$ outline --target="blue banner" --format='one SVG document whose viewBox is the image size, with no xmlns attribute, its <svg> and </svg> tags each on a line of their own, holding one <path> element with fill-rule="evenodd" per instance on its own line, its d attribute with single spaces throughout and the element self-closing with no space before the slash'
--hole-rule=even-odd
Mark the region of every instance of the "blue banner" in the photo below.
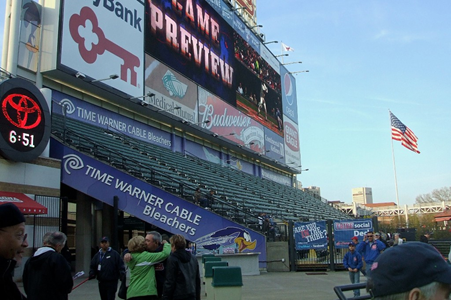
<svg viewBox="0 0 451 300">
<path fill-rule="evenodd" d="M 358 220 L 338 220 L 334 221 L 334 240 L 336 248 L 347 248 L 351 241 L 352 243 L 351 238 L 355 236 L 358 237 L 359 242 L 363 241 L 363 236 L 369 231 L 373 231 L 373 225 L 371 219 L 362 219 Z"/>
<path fill-rule="evenodd" d="M 327 238 L 326 221 L 320 221 L 318 222 L 295 222 L 294 224 L 295 246 L 296 250 L 316 249 L 320 249 L 327 248 L 328 241 Z"/>
<path fill-rule="evenodd" d="M 168 149 L 172 148 L 171 134 L 156 128 L 105 109 L 52 89 L 52 113 L 63 115 L 62 110 L 64 106 L 66 109 L 66 117 L 72 119 L 98 127 L 117 132 L 124 135 Z"/>
<path fill-rule="evenodd" d="M 61 176 L 61 182 L 81 192 L 107 204 L 113 206 L 113 200 L 116 195 L 119 199 L 118 208 L 142 220 L 174 234 L 181 234 L 188 240 L 196 243 L 197 251 L 202 252 L 216 251 L 220 253 L 224 249 L 234 249 L 236 253 L 260 252 L 259 261 L 266 261 L 266 249 L 265 236 L 233 222 L 194 204 L 183 200 L 175 196 L 92 158 L 67 147 L 52 139 L 51 144 L 51 157 L 62 159 Z"/>
</svg>

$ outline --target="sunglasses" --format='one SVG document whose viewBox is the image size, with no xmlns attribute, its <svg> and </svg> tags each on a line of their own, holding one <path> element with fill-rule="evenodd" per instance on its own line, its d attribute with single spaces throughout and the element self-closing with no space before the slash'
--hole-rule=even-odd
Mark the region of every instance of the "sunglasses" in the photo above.
<svg viewBox="0 0 451 300">
<path fill-rule="evenodd" d="M 373 237 L 373 235 L 367 235 L 367 237 Z"/>
</svg>

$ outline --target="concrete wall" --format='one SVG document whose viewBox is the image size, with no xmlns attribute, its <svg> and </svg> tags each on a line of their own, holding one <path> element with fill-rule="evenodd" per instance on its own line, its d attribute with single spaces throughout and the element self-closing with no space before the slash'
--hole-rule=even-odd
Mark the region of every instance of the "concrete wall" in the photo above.
<svg viewBox="0 0 451 300">
<path fill-rule="evenodd" d="M 290 272 L 289 263 L 289 255 L 288 242 L 268 242 L 267 245 L 267 272 Z"/>
</svg>

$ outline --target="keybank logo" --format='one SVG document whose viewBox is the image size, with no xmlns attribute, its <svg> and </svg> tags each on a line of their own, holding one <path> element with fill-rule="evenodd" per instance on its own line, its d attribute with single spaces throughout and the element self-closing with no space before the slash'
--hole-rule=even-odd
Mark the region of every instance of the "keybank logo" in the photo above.
<svg viewBox="0 0 451 300">
<path fill-rule="evenodd" d="M 123 4 L 119 1 L 109 0 L 94 0 L 93 3 L 94 6 L 99 7 L 101 5 L 110 12 L 123 21 L 136 29 L 140 32 L 142 32 L 141 22 L 142 18 L 138 15 L 138 11 L 135 9 L 129 9 Z"/>
<path fill-rule="evenodd" d="M 183 98 L 185 96 L 187 89 L 188 86 L 177 79 L 175 75 L 170 71 L 168 70 L 162 79 L 163 84 L 167 91 L 169 92 L 170 96 L 174 96 L 179 98 Z"/>
</svg>

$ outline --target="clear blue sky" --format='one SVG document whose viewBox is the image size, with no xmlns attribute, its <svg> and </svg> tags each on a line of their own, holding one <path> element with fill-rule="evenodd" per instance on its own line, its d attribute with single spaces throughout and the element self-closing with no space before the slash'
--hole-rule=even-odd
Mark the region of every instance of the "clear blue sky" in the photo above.
<svg viewBox="0 0 451 300">
<path fill-rule="evenodd" d="M 286 66 L 291 71 L 310 70 L 296 75 L 302 166 L 311 169 L 299 176 L 304 186 L 320 186 L 323 197 L 329 200 L 340 200 L 347 203 L 352 201 L 351 189 L 357 187 L 372 187 L 374 202 L 396 202 L 389 109 L 416 134 L 421 154 L 417 154 L 403 147 L 399 141 L 393 141 L 400 205 L 414 203 L 417 196 L 445 186 L 451 186 L 451 67 L 451 2 L 446 0 L 432 1 L 390 1 L 386 0 L 350 1 L 313 1 L 301 0 L 267 1 L 259 0 L 257 4 L 257 18 L 267 41 L 280 40 L 294 49 L 288 57 L 284 57 L 284 62 L 300 61 L 304 63 Z M 281 54 L 280 44 L 267 44 L 274 54 Z"/>
<path fill-rule="evenodd" d="M 418 136 L 420 155 L 401 147 L 400 142 L 394 141 L 394 147 L 400 204 L 413 204 L 417 195 L 428 193 L 435 189 L 451 185 L 451 53 L 451 20 L 449 16 L 451 9 L 451 0 L 426 1 L 351 0 L 333 1 L 290 0 L 278 1 L 258 0 L 257 5 L 257 16 L 268 41 L 279 40 L 295 49 L 284 61 L 303 61 L 303 63 L 287 66 L 290 71 L 310 70 L 296 75 L 302 164 L 308 170 L 299 177 L 304 186 L 320 186 L 323 197 L 329 200 L 340 200 L 347 203 L 352 201 L 351 189 L 357 187 L 372 187 L 374 202 L 396 202 L 389 115 L 389 109 Z M 0 3 L 0 43 L 2 43 L 5 5 Z M 276 55 L 281 53 L 280 43 L 267 45 Z"/>
</svg>

